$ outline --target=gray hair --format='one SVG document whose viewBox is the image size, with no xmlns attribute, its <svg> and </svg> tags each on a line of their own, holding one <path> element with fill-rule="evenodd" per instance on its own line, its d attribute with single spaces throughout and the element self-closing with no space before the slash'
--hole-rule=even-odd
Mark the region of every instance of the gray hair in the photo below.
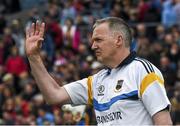
<svg viewBox="0 0 180 126">
<path fill-rule="evenodd" d="M 132 36 L 130 27 L 128 25 L 123 19 L 115 17 L 109 17 L 105 18 L 97 20 L 96 21 L 93 27 L 94 30 L 98 25 L 99 25 L 103 23 L 108 23 L 109 25 L 109 29 L 113 31 L 116 31 L 122 33 L 123 37 L 125 41 L 125 46 L 128 47 L 131 45 L 132 41 Z"/>
</svg>

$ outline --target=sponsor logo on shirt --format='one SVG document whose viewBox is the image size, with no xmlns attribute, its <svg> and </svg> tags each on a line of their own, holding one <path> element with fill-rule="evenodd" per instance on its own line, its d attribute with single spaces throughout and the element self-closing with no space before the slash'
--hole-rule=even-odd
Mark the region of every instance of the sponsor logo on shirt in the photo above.
<svg viewBox="0 0 180 126">
<path fill-rule="evenodd" d="M 100 85 L 98 88 L 98 96 L 103 96 L 104 95 L 104 91 L 105 89 L 104 85 Z"/>
<path fill-rule="evenodd" d="M 98 124 L 101 124 L 106 123 L 111 121 L 118 120 L 122 119 L 121 112 L 117 111 L 118 112 L 112 112 L 102 116 L 97 116 L 96 119 Z"/>
</svg>

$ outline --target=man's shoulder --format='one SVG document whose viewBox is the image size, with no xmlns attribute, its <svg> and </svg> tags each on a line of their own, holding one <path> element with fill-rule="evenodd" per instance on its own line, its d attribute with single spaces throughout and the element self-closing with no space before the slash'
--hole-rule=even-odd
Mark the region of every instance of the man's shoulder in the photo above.
<svg viewBox="0 0 180 126">
<path fill-rule="evenodd" d="M 154 72 L 154 70 L 157 70 L 157 67 L 151 63 L 151 62 L 146 59 L 138 57 L 136 57 L 132 63 L 133 65 L 136 69 L 137 70 L 141 70 L 139 71 L 143 70 L 141 71 L 146 71 L 147 73 Z"/>
<path fill-rule="evenodd" d="M 133 68 L 135 68 L 136 73 L 141 73 L 142 76 L 142 74 L 146 75 L 152 73 L 156 73 L 156 74 L 161 76 L 162 73 L 161 72 L 156 66 L 146 59 L 137 57 L 137 59 L 136 57 L 132 63 Z"/>
</svg>

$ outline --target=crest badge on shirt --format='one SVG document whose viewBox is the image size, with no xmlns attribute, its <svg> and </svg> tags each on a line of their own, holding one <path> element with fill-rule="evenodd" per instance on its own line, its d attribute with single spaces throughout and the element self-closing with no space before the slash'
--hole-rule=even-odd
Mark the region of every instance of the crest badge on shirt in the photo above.
<svg viewBox="0 0 180 126">
<path fill-rule="evenodd" d="M 103 96 L 104 95 L 104 91 L 105 89 L 104 85 L 100 85 L 98 88 L 98 96 Z"/>
<path fill-rule="evenodd" d="M 124 81 L 125 80 L 119 80 L 118 79 L 117 84 L 114 90 L 116 92 L 120 92 L 122 87 L 122 85 Z"/>
</svg>

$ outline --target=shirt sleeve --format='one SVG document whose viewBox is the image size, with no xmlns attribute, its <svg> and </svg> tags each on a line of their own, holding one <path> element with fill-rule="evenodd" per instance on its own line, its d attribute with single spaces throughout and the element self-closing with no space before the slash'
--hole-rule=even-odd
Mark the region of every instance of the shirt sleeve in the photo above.
<svg viewBox="0 0 180 126">
<path fill-rule="evenodd" d="M 154 67 L 155 72 L 150 72 L 148 73 L 144 68 L 140 69 L 139 70 L 139 77 L 137 78 L 140 78 L 138 84 L 139 82 L 139 95 L 145 107 L 150 114 L 152 116 L 158 112 L 168 107 L 170 108 L 170 103 L 168 98 L 166 92 L 164 85 L 164 81 L 163 77 L 161 73 L 158 69 Z"/>
<path fill-rule="evenodd" d="M 170 103 L 167 97 L 166 92 L 163 86 L 159 84 L 160 83 L 156 81 L 154 82 L 150 85 L 149 85 L 145 91 L 142 96 L 142 100 L 146 108 L 150 114 L 152 116 L 158 112 L 170 106 Z"/>
<path fill-rule="evenodd" d="M 84 79 L 70 83 L 64 86 L 65 89 L 68 93 L 72 101 L 73 105 L 78 105 L 87 104 L 88 100 L 88 89 L 87 82 L 87 78 Z"/>
</svg>

